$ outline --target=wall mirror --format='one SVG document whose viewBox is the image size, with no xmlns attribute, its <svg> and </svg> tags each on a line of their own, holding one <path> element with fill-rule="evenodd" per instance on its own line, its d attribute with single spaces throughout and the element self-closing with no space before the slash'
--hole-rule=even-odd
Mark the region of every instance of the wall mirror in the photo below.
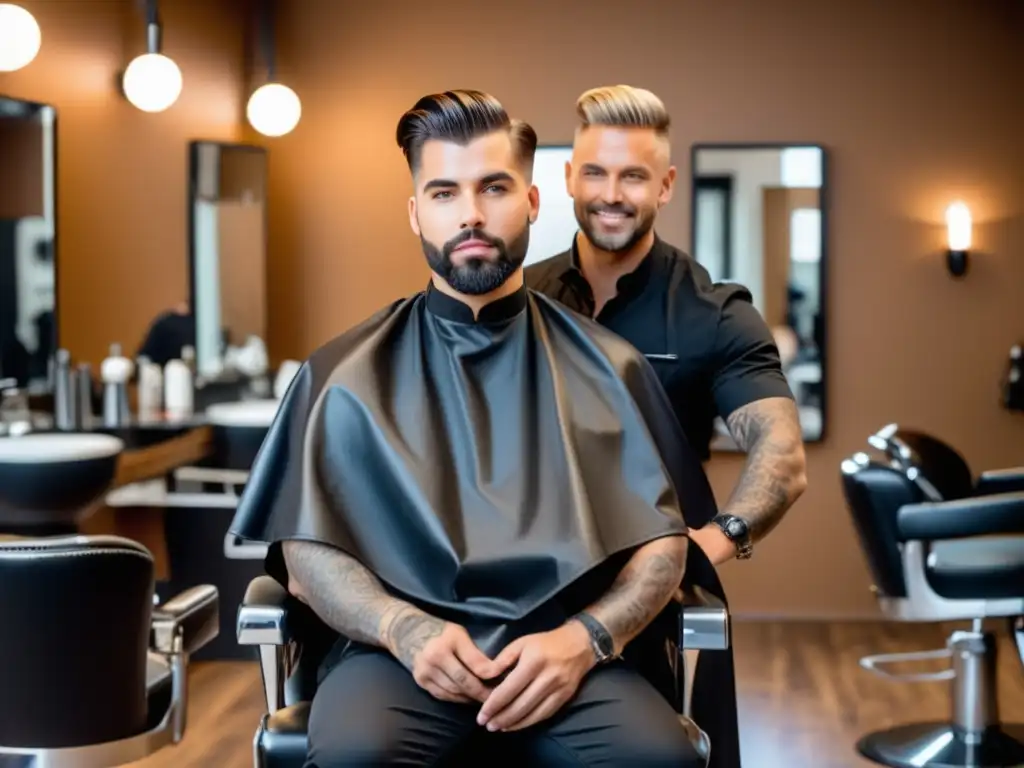
<svg viewBox="0 0 1024 768">
<path fill-rule="evenodd" d="M 825 434 L 826 353 L 825 342 L 826 292 L 825 288 L 827 165 L 823 147 L 809 144 L 698 144 L 692 148 L 692 254 L 708 271 L 714 281 L 741 283 L 751 291 L 754 304 L 766 321 L 778 345 L 785 373 L 798 403 L 805 442 L 821 441 Z M 711 448 L 732 451 L 736 446 L 719 418 Z"/>
<path fill-rule="evenodd" d="M 578 226 L 574 213 L 573 202 L 566 189 L 565 174 L 565 165 L 572 157 L 572 146 L 539 146 L 535 156 L 533 180 L 539 191 L 540 203 L 537 220 L 531 227 L 529 248 L 524 264 L 528 265 L 554 256 L 571 248 Z"/>
<path fill-rule="evenodd" d="M 266 242 L 267 158 L 265 149 L 254 146 L 194 140 L 190 145 L 190 262 L 191 304 L 195 325 L 196 374 L 207 382 L 232 377 L 240 371 L 231 364 L 240 349 L 265 358 L 265 341 L 267 337 L 267 246 Z"/>
<path fill-rule="evenodd" d="M 56 269 L 56 110 L 48 105 L 0 96 L 0 379 L 15 379 L 19 387 L 34 395 L 50 391 L 50 363 L 58 345 L 56 311 L 57 290 Z"/>
</svg>

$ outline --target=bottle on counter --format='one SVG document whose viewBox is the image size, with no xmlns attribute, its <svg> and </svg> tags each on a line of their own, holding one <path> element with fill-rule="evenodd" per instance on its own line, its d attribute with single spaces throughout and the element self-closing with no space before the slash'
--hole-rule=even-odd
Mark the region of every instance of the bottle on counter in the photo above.
<svg viewBox="0 0 1024 768">
<path fill-rule="evenodd" d="M 77 378 L 77 372 L 72 370 L 71 357 L 69 351 L 65 349 L 59 349 L 55 355 L 54 376 L 54 424 L 57 430 L 64 431 L 73 431 L 79 427 L 79 420 L 77 414 L 77 399 L 75 389 L 75 382 Z"/>
<path fill-rule="evenodd" d="M 193 415 L 194 401 L 194 392 L 192 371 L 186 362 L 180 359 L 175 359 L 168 362 L 164 368 L 163 376 L 164 408 L 167 419 L 171 421 L 180 421 L 189 419 Z"/>
<path fill-rule="evenodd" d="M 143 423 L 159 420 L 164 401 L 163 394 L 163 370 L 158 364 L 151 362 L 147 356 L 140 356 L 137 360 L 138 377 L 137 382 L 137 402 L 138 420 Z"/>
<path fill-rule="evenodd" d="M 103 383 L 103 423 L 105 427 L 112 428 L 128 426 L 131 422 L 131 414 L 128 396 L 128 384 L 134 372 L 134 366 L 131 360 L 123 356 L 120 344 L 111 344 L 109 356 L 101 363 L 101 379 Z"/>
</svg>

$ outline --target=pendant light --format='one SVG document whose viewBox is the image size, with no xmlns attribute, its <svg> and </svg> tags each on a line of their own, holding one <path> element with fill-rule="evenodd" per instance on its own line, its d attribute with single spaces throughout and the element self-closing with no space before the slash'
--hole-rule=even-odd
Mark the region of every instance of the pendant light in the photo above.
<svg viewBox="0 0 1024 768">
<path fill-rule="evenodd" d="M 268 137 L 278 137 L 293 131 L 301 117 L 301 102 L 296 93 L 289 87 L 276 81 L 276 61 L 274 37 L 274 0 L 263 0 L 259 22 L 259 41 L 267 82 L 254 91 L 248 101 L 246 111 L 248 121 L 255 130 Z"/>
<path fill-rule="evenodd" d="M 41 46 L 41 31 L 38 23 L 32 14 L 22 6 L 10 3 L 0 3 L 0 72 L 11 72 L 21 69 L 31 63 L 37 55 Z"/>
<path fill-rule="evenodd" d="M 125 96 L 135 107 L 146 112 L 157 113 L 168 109 L 178 98 L 181 92 L 183 83 L 181 71 L 174 61 L 160 52 L 162 41 L 162 27 L 159 19 L 157 0 L 145 0 L 146 14 L 147 52 L 133 59 L 125 70 L 122 81 L 122 85 Z"/>
</svg>

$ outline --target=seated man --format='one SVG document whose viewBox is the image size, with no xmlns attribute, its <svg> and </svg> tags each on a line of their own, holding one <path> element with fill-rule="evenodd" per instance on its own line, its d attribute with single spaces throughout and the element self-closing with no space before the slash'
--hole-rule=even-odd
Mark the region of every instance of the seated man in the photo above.
<svg viewBox="0 0 1024 768">
<path fill-rule="evenodd" d="M 531 180 L 536 137 L 529 125 L 510 120 L 495 98 L 461 90 L 425 97 L 401 118 L 397 133 L 415 184 L 408 215 L 433 275 L 427 290 L 393 304 L 316 351 L 298 373 L 258 456 L 231 530 L 243 538 L 270 542 L 267 569 L 343 637 L 323 668 L 309 718 L 310 767 L 442 764 L 472 737 L 499 759 L 512 740 L 529 755 L 531 765 L 689 766 L 701 764 L 670 702 L 622 653 L 666 610 L 685 573 L 688 538 L 675 488 L 690 481 L 665 469 L 680 466 L 699 489 L 697 504 L 714 504 L 695 453 L 690 454 L 656 377 L 642 356 L 620 338 L 524 286 L 522 266 L 540 200 Z"/>
</svg>

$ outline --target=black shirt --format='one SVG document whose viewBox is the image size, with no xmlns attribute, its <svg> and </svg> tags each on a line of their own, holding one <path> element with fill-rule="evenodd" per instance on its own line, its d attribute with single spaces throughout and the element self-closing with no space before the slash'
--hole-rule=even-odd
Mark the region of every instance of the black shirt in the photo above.
<svg viewBox="0 0 1024 768">
<path fill-rule="evenodd" d="M 794 397 L 781 368 L 779 353 L 766 323 L 753 305 L 750 291 L 737 284 L 713 283 L 707 271 L 688 255 L 657 238 L 651 250 L 635 271 L 618 279 L 616 296 L 605 304 L 596 320 L 634 345 L 651 362 L 694 449 L 706 460 L 716 415 L 725 418 L 735 410 L 754 401 L 771 397 Z M 527 286 L 593 318 L 596 299 L 580 268 L 575 241 L 571 250 L 525 268 Z"/>
</svg>

